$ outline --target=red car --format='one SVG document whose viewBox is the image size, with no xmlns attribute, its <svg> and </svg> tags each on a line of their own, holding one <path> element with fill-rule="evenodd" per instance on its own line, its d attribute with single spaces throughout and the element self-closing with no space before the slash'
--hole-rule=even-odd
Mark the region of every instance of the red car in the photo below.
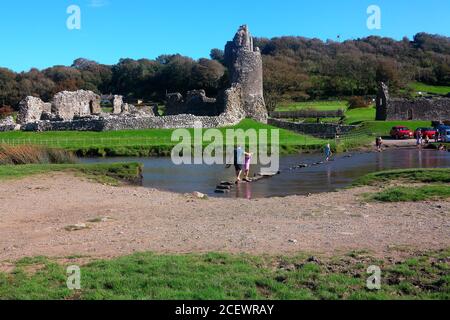
<svg viewBox="0 0 450 320">
<path fill-rule="evenodd" d="M 395 126 L 397 127 L 393 127 L 390 132 L 391 137 L 395 139 L 404 139 L 402 138 L 410 139 L 414 137 L 414 135 L 412 131 L 408 128 L 404 126 Z"/>
<path fill-rule="evenodd" d="M 426 135 L 429 139 L 434 139 L 437 133 L 437 132 L 435 129 L 431 128 L 418 128 L 414 133 L 414 138 L 417 138 L 418 136 L 419 130 L 421 133 L 424 139 Z"/>
</svg>

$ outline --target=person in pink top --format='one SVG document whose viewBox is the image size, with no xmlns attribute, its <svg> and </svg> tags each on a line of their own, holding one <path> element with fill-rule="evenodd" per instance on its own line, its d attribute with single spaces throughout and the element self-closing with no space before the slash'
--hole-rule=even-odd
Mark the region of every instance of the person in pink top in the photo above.
<svg viewBox="0 0 450 320">
<path fill-rule="evenodd" d="M 251 163 L 253 155 L 251 153 L 247 153 L 246 151 L 245 156 L 245 164 L 244 162 L 245 170 L 244 174 L 245 176 L 244 181 L 248 182 L 252 182 L 251 181 L 249 177 Z"/>
</svg>

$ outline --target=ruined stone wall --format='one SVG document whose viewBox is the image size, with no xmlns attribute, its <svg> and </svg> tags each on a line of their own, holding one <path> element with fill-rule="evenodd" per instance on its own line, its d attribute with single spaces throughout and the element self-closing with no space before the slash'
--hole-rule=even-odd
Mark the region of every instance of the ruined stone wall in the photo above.
<svg viewBox="0 0 450 320">
<path fill-rule="evenodd" d="M 37 121 L 41 119 L 43 113 L 51 113 L 51 104 L 43 102 L 40 98 L 29 96 L 22 100 L 19 104 L 19 110 L 17 119 L 17 123 L 22 124 Z"/>
<path fill-rule="evenodd" d="M 388 87 L 383 83 L 381 83 L 377 97 L 376 106 L 377 104 L 377 114 L 376 119 L 381 121 L 386 120 L 418 120 L 441 121 L 450 120 L 450 98 L 445 97 L 435 97 L 411 99 L 391 98 L 389 94 Z"/>
<path fill-rule="evenodd" d="M 386 120 L 418 120 L 441 121 L 450 120 L 450 98 L 422 98 L 411 100 L 393 98 L 395 99 L 390 99 L 387 110 Z"/>
<path fill-rule="evenodd" d="M 219 99 L 211 98 L 207 97 L 205 90 L 192 90 L 187 93 L 185 101 L 181 93 L 173 93 L 167 95 L 167 99 L 165 114 L 170 115 L 189 114 L 197 116 L 217 116 L 224 112 L 224 103 L 222 97 L 217 98 Z"/>
<path fill-rule="evenodd" d="M 112 100 L 113 110 L 113 114 L 119 114 L 123 112 L 123 97 L 119 95 L 114 95 Z"/>
<path fill-rule="evenodd" d="M 100 96 L 90 91 L 80 90 L 75 92 L 64 91 L 59 93 L 54 96 L 51 105 L 51 109 L 52 113 L 58 118 L 62 120 L 72 120 L 75 116 L 79 117 L 88 116 L 94 114 L 101 114 L 100 100 Z"/>
</svg>

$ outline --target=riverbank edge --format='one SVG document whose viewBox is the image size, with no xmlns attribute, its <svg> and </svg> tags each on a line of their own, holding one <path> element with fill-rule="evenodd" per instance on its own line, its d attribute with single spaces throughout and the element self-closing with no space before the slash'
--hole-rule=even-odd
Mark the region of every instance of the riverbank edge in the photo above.
<svg viewBox="0 0 450 320">
<path fill-rule="evenodd" d="M 143 173 L 143 165 L 139 163 L 136 162 L 132 163 L 119 163 L 97 164 L 36 164 L 14 165 L 0 165 L 0 181 L 12 179 L 21 179 L 29 176 L 57 172 L 70 172 L 76 174 L 80 174 L 94 181 L 99 183 L 117 186 L 126 184 L 133 185 L 142 185 Z"/>
</svg>

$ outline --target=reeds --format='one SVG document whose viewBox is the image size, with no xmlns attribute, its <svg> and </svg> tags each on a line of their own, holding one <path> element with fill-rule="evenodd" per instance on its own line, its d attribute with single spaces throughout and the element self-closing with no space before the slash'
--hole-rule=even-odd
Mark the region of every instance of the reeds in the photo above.
<svg viewBox="0 0 450 320">
<path fill-rule="evenodd" d="M 29 145 L 14 146 L 4 145 L 0 145 L 0 165 L 11 165 L 34 164 L 69 164 L 78 162 L 76 156 L 71 152 L 65 150 Z"/>
</svg>

